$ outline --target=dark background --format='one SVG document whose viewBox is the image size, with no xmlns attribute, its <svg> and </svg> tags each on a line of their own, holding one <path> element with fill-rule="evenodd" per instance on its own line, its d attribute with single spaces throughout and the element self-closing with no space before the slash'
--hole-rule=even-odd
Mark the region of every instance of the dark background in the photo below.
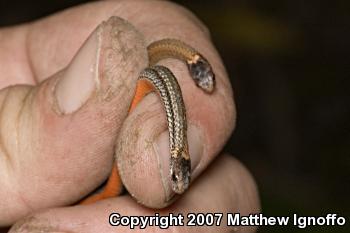
<svg viewBox="0 0 350 233">
<path fill-rule="evenodd" d="M 261 227 L 258 232 L 350 232 L 350 173 L 350 18 L 350 1 L 280 0 L 188 1 L 177 1 L 191 10 L 209 27 L 214 42 L 222 56 L 228 70 L 234 90 L 238 113 L 237 127 L 225 150 L 233 154 L 247 166 L 255 177 L 259 187 L 264 215 L 282 215 L 291 216 L 293 212 L 302 215 L 325 215 L 329 213 L 337 213 L 347 218 L 347 225 L 343 227 L 309 227 L 303 230 L 293 227 Z M 35 19 L 79 3 L 86 2 L 77 0 L 25 1 L 14 0 L 10 1 L 0 0 L 0 26 L 10 25 Z"/>
</svg>

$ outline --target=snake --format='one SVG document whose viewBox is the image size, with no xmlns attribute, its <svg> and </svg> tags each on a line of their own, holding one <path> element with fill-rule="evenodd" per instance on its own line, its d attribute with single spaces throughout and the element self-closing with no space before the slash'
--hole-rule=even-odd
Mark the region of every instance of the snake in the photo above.
<svg viewBox="0 0 350 233">
<path fill-rule="evenodd" d="M 188 189 L 191 179 L 191 162 L 188 148 L 186 110 L 181 89 L 176 77 L 167 67 L 156 64 L 160 61 L 167 58 L 173 58 L 184 62 L 187 66 L 190 75 L 196 86 L 207 94 L 213 93 L 215 86 L 215 75 L 211 66 L 207 59 L 194 48 L 178 39 L 169 38 L 156 41 L 148 45 L 147 49 L 149 60 L 149 66 L 142 71 L 138 78 L 136 90 L 133 100 L 129 109 L 130 114 L 144 96 L 151 92 L 156 91 L 158 94 L 165 110 L 169 135 L 170 167 L 169 176 L 171 183 L 172 190 L 178 194 L 182 194 Z M 119 176 L 117 165 L 114 165 L 106 185 L 102 191 L 84 199 L 80 204 L 89 204 L 104 199 L 117 196 L 121 193 L 123 185 Z"/>
</svg>

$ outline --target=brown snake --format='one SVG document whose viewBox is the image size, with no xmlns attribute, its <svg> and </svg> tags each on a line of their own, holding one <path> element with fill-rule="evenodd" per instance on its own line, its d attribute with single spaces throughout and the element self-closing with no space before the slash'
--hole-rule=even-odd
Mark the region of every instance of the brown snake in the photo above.
<svg viewBox="0 0 350 233">
<path fill-rule="evenodd" d="M 207 93 L 212 93 L 215 86 L 215 76 L 209 63 L 203 56 L 190 46 L 176 39 L 164 39 L 148 45 L 148 51 L 150 62 L 150 66 L 143 71 L 139 77 L 139 80 L 146 79 L 156 88 L 160 96 L 165 109 L 168 124 L 170 148 L 170 175 L 173 192 L 180 194 L 183 193 L 188 187 L 190 183 L 191 171 L 191 165 L 187 139 L 187 126 L 185 105 L 182 96 L 181 89 L 174 74 L 167 68 L 163 66 L 152 66 L 162 59 L 167 58 L 176 58 L 186 63 L 191 76 L 195 83 L 199 87 Z"/>
</svg>

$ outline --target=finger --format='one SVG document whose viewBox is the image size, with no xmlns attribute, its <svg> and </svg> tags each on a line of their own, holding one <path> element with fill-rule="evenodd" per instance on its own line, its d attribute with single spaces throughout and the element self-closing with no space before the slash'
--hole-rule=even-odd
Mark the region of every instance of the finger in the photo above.
<svg viewBox="0 0 350 233">
<path fill-rule="evenodd" d="M 0 115 L 0 168 L 1 172 L 0 183 L 0 200 L 7 200 L 0 203 L 0 225 L 6 225 L 27 214 L 38 209 L 68 204 L 74 202 L 91 191 L 107 177 L 113 163 L 113 150 L 116 136 L 125 117 L 132 97 L 138 75 L 147 63 L 147 56 L 143 38 L 140 33 L 126 21 L 114 17 L 99 26 L 90 36 L 67 67 L 36 87 L 30 86 L 14 86 L 0 91 L 1 110 Z"/>
<path fill-rule="evenodd" d="M 92 205 L 53 209 L 34 215 L 23 220 L 13 226 L 10 233 L 29 232 L 39 231 L 43 229 L 48 229 L 44 232 L 83 232 L 87 233 L 92 232 L 135 232 L 127 227 L 120 226 L 114 227 L 109 225 L 108 220 L 111 213 L 116 212 L 124 216 L 153 216 L 157 213 L 166 216 L 172 213 L 176 215 L 181 214 L 185 216 L 189 213 L 223 213 L 224 217 L 227 213 L 239 213 L 242 215 L 246 215 L 259 212 L 259 203 L 256 186 L 248 171 L 236 160 L 229 156 L 225 155 L 218 158 L 206 173 L 202 175 L 191 188 L 176 204 L 162 210 L 153 210 L 142 207 L 138 205 L 128 196 L 124 196 L 103 201 Z M 220 226 L 204 227 L 177 227 L 173 226 L 165 230 L 161 229 L 157 226 L 147 226 L 144 232 L 233 232 L 253 232 L 256 230 L 251 227 L 242 227 L 238 226 L 232 227 L 227 227 L 227 220 L 225 217 L 220 221 Z M 187 224 L 187 218 L 183 223 Z"/>
</svg>

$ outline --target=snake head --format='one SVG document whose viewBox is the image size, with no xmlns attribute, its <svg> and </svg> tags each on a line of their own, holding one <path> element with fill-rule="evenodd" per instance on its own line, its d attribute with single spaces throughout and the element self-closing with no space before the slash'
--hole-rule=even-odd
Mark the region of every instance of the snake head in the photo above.
<svg viewBox="0 0 350 233">
<path fill-rule="evenodd" d="M 185 151 L 173 151 L 171 155 L 170 164 L 170 174 L 172 186 L 172 190 L 176 193 L 178 194 L 182 194 L 189 186 L 190 182 L 191 170 L 191 164 L 189 156 Z"/>
<path fill-rule="evenodd" d="M 198 86 L 206 92 L 208 93 L 212 93 L 215 87 L 215 75 L 208 61 L 201 56 L 197 55 L 196 55 L 193 60 L 187 61 L 188 68 L 190 72 L 192 78 L 195 82 L 197 86 Z"/>
</svg>

